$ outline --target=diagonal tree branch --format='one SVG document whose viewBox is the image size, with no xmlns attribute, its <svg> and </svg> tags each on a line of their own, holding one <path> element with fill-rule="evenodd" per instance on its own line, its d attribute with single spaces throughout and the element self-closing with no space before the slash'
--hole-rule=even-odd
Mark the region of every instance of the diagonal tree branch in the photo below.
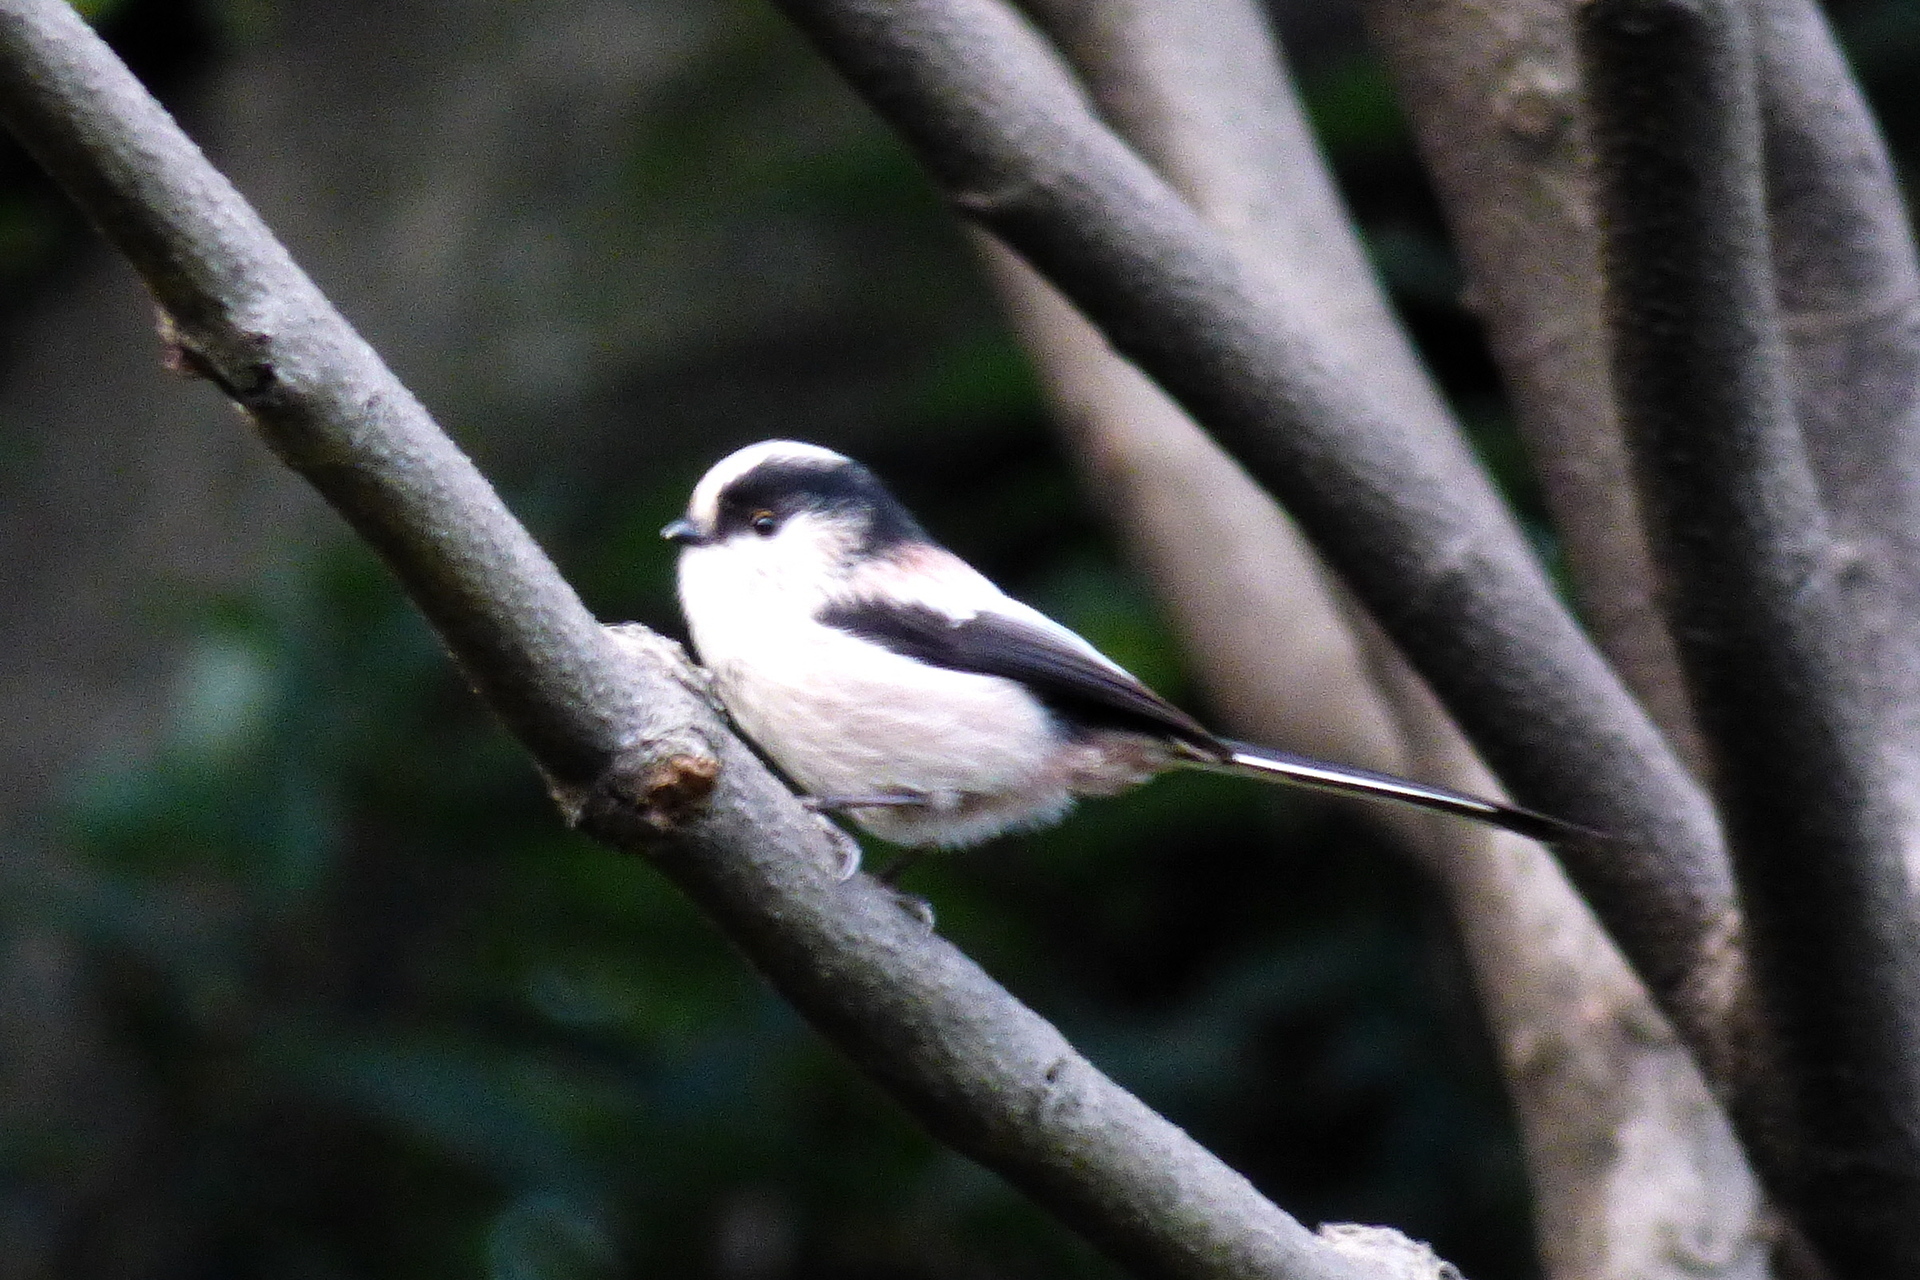
<svg viewBox="0 0 1920 1280">
<path fill-rule="evenodd" d="M 1059 61 L 1029 27 L 997 0 L 782 0 L 782 5 L 913 146 L 952 200 L 1038 267 L 1277 496 L 1409 657 L 1517 798 L 1613 834 L 1613 839 L 1570 843 L 1559 851 L 1571 874 L 1715 1080 L 1739 1098 L 1741 974 L 1730 880 L 1712 811 L 1653 727 L 1555 599 L 1521 535 L 1460 440 L 1410 431 L 1368 388 L 1366 375 L 1327 347 L 1315 322 L 1268 295 L 1256 273 L 1097 118 Z"/>
<path fill-rule="evenodd" d="M 643 852 L 722 924 L 735 943 L 830 1038 L 944 1140 L 1000 1172 L 1122 1261 L 1155 1276 L 1353 1280 L 1384 1273 L 1386 1255 L 1418 1256 L 1395 1236 L 1346 1231 L 1321 1240 L 1258 1196 L 1250 1184 L 1099 1073 L 1053 1030 L 870 880 L 843 876 L 844 848 L 729 733 L 676 648 L 639 628 L 602 629 L 481 477 L 303 275 L 242 200 L 62 0 L 0 0 L 0 115 L 134 264 L 170 317 L 180 360 L 222 385 L 281 456 L 317 486 L 398 573 L 477 687 L 531 751 L 582 828 L 613 846 Z"/>
<path fill-rule="evenodd" d="M 1150 381 L 1111 351 L 1094 328 L 1011 251 L 983 236 L 980 246 L 991 277 L 1039 372 L 1054 417 L 1076 465 L 1169 613 L 1211 706 L 1227 730 L 1263 743 L 1389 772 L 1406 773 L 1412 768 L 1399 743 L 1393 719 L 1366 680 L 1366 659 L 1311 550 L 1276 505 Z M 1421 816 L 1391 806 L 1366 806 L 1381 819 Z"/>
<path fill-rule="evenodd" d="M 1850 668 L 1866 646 L 1843 585 L 1858 559 L 1833 539 L 1790 401 L 1771 261 L 1751 32 L 1743 9 L 1711 0 L 1594 0 L 1575 16 L 1593 118 L 1616 391 L 1635 462 L 1672 624 L 1727 816 L 1767 1035 L 1756 1047 L 1781 1062 L 1757 1156 L 1836 1274 L 1859 1278 L 1920 1272 L 1920 984 L 1899 814 L 1878 741 L 1875 708 Z"/>
<path fill-rule="evenodd" d="M 1122 359 L 1029 268 L 995 245 L 988 260 L 1048 384 L 1070 446 L 1174 613 L 1218 710 L 1241 731 L 1265 732 L 1269 741 L 1390 771 L 1408 770 L 1392 719 L 1366 679 L 1366 657 L 1347 624 L 1351 601 L 1334 602 L 1318 561 L 1284 513 L 1157 386 Z M 1105 118 L 1197 209 L 1266 272 L 1262 286 L 1317 314 L 1402 416 L 1448 429 L 1446 412 L 1385 304 L 1277 58 L 1263 12 L 1240 0 L 1026 0 L 1024 6 L 1073 63 Z"/>
</svg>

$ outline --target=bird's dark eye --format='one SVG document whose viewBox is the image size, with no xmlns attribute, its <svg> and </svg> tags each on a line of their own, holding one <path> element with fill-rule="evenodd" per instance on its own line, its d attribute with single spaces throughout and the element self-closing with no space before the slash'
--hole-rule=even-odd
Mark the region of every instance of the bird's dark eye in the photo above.
<svg viewBox="0 0 1920 1280">
<path fill-rule="evenodd" d="M 773 512 L 765 510 L 760 510 L 753 513 L 748 520 L 749 527 L 762 536 L 769 536 L 774 533 L 778 526 L 777 518 Z"/>
</svg>

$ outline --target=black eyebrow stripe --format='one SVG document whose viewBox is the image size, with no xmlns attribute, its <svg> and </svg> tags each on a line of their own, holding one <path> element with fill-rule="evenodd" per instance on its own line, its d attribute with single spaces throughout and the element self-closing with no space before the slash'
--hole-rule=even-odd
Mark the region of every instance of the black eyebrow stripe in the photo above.
<svg viewBox="0 0 1920 1280">
<path fill-rule="evenodd" d="M 716 497 L 716 523 L 720 528 L 743 527 L 753 512 L 763 509 L 785 516 L 800 510 L 856 512 L 866 519 L 862 551 L 872 554 L 909 542 L 930 540 L 911 513 L 866 466 L 851 460 L 832 462 L 795 458 L 775 458 L 762 462 L 728 483 Z"/>
</svg>

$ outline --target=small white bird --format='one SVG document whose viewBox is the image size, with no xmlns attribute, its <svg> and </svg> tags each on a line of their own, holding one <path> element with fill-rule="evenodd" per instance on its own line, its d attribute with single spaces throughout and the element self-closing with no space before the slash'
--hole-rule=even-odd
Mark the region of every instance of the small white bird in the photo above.
<svg viewBox="0 0 1920 1280">
<path fill-rule="evenodd" d="M 828 449 L 789 441 L 767 441 L 741 449 L 718 463 L 696 484 L 685 515 L 661 531 L 680 546 L 678 595 L 696 649 L 734 721 L 821 809 L 846 811 L 869 832 L 902 845 L 955 847 L 1058 821 L 1080 795 L 1113 795 L 1176 765 L 1221 770 L 1430 808 L 1544 839 L 1577 829 L 1542 814 L 1382 774 L 1223 740 L 1165 701 L 1075 633 L 1005 594 L 959 557 L 936 544 L 868 468 Z"/>
</svg>

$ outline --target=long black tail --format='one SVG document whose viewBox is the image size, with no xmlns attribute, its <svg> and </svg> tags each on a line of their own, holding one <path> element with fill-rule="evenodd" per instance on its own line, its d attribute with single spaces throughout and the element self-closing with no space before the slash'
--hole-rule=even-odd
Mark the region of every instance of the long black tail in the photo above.
<svg viewBox="0 0 1920 1280">
<path fill-rule="evenodd" d="M 1213 768 L 1321 790 L 1420 807 L 1484 823 L 1540 841 L 1552 841 L 1575 836 L 1591 837 L 1598 834 L 1578 825 L 1523 808 L 1374 771 L 1323 762 L 1276 750 L 1221 738 L 1220 742 L 1231 754 L 1224 760 L 1195 760 L 1202 767 Z"/>
</svg>

